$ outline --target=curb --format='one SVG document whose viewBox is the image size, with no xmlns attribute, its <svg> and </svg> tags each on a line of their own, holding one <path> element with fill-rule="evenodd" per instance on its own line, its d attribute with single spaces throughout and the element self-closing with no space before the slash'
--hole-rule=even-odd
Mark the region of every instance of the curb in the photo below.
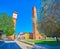
<svg viewBox="0 0 60 49">
<path fill-rule="evenodd" d="M 28 42 L 24 41 L 19 41 L 21 42 L 34 46 L 36 44 Z"/>
</svg>

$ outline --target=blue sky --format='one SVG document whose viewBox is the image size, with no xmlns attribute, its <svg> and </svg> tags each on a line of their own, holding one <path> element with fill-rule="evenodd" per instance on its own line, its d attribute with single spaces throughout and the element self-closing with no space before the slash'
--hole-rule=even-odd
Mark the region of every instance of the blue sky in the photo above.
<svg viewBox="0 0 60 49">
<path fill-rule="evenodd" d="M 18 12 L 18 16 L 16 24 L 16 27 L 15 34 L 18 34 L 20 32 L 32 32 L 33 31 L 32 18 L 32 7 L 35 6 L 36 6 L 37 10 L 38 11 L 41 5 L 41 0 L 0 0 L 0 13 L 3 13 L 4 12 L 11 16 L 12 16 L 13 11 L 17 11 Z"/>
</svg>

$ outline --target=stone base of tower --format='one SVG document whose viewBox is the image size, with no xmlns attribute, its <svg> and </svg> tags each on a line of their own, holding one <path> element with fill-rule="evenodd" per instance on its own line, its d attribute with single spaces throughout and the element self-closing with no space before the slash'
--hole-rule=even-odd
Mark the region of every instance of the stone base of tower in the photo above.
<svg viewBox="0 0 60 49">
<path fill-rule="evenodd" d="M 38 40 L 43 38 L 43 37 L 38 31 L 37 33 L 33 33 L 33 39 Z"/>
<path fill-rule="evenodd" d="M 15 35 L 14 34 L 13 35 L 6 37 L 10 40 L 14 40 Z"/>
</svg>

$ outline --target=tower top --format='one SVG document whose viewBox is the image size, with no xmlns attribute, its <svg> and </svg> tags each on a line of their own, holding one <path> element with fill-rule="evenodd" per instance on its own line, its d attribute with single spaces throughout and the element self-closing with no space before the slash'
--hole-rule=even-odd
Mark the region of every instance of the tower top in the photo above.
<svg viewBox="0 0 60 49">
<path fill-rule="evenodd" d="M 32 12 L 33 18 L 36 18 L 37 14 L 36 13 L 36 9 L 35 5 L 32 9 Z"/>
<path fill-rule="evenodd" d="M 16 11 L 13 11 L 13 13 L 18 14 Z"/>
<path fill-rule="evenodd" d="M 13 13 L 13 18 L 16 19 L 17 19 L 17 12 L 15 10 Z"/>
<path fill-rule="evenodd" d="M 33 6 L 33 9 L 36 9 L 36 6 Z"/>
<path fill-rule="evenodd" d="M 36 11 L 36 6 L 33 6 L 32 10 Z"/>
</svg>

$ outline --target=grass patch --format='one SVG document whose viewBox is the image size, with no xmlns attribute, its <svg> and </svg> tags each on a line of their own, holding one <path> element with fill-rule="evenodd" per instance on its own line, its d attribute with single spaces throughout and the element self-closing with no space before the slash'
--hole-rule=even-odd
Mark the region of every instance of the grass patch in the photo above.
<svg viewBox="0 0 60 49">
<path fill-rule="evenodd" d="M 31 42 L 37 44 L 42 44 L 52 46 L 60 46 L 60 40 L 57 44 L 56 40 L 27 40 L 27 42 Z"/>
</svg>

